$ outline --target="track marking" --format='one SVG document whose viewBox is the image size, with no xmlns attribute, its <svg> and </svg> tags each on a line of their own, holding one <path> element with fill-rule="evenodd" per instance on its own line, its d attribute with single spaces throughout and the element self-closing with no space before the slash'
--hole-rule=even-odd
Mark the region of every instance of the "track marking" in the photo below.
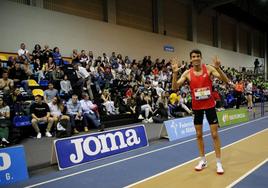
<svg viewBox="0 0 268 188">
<path fill-rule="evenodd" d="M 129 185 L 124 188 L 129 188 L 139 184 L 145 182 L 149 180 L 157 177 L 169 172 L 186 165 L 200 158 L 201 157 L 196 157 L 198 158 L 195 158 L 191 160 L 174 167 L 167 170 L 154 175 L 142 180 Z M 231 146 L 235 144 L 243 141 L 250 138 L 255 136 L 263 132 L 268 131 L 268 128 L 267 128 L 263 130 L 246 137 L 242 139 L 232 143 L 223 147 L 222 146 L 222 150 Z M 208 153 L 205 155 L 208 156 L 214 153 L 214 151 L 212 151 Z"/>
<path fill-rule="evenodd" d="M 66 175 L 59 177 L 55 178 L 45 181 L 31 185 L 25 186 L 25 188 L 30 188 L 43 185 L 46 184 L 64 179 L 70 177 L 74 176 L 88 172 L 98 169 L 116 164 L 122 162 L 132 159 L 147 155 L 153 153 L 163 150 L 167 149 L 180 145 L 196 140 L 196 138 L 194 138 L 181 142 L 168 146 L 166 146 L 162 148 L 157 149 L 144 153 L 130 157 L 119 160 L 109 163 L 95 167 L 77 172 Z M 258 119 L 257 119 L 235 126 L 230 127 L 219 131 L 219 133 L 236 128 L 240 127 L 246 124 L 247 124 L 261 120 L 268 118 L 268 117 L 263 117 Z M 192 161 L 197 160 L 195 159 L 191 160 L 186 163 L 184 163 L 184 165 L 189 163 Z M 210 133 L 207 134 L 202 137 L 206 137 L 210 135 Z M 223 147 L 224 148 L 227 146 Z M 212 153 L 211 151 L 210 153 Z M 179 166 L 181 166 L 180 164 Z"/>
<path fill-rule="evenodd" d="M 266 159 L 252 169 L 239 178 L 235 181 L 231 183 L 231 184 L 226 187 L 227 188 L 231 188 L 241 181 L 253 172 L 259 168 L 268 161 L 268 158 L 266 158 Z"/>
</svg>

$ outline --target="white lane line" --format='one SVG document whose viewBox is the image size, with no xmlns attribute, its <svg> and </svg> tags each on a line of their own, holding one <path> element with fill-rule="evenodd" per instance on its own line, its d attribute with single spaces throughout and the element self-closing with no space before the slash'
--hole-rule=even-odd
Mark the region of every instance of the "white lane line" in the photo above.
<svg viewBox="0 0 268 188">
<path fill-rule="evenodd" d="M 198 157 L 196 158 L 179 165 L 167 170 L 157 174 L 149 177 L 140 181 L 136 182 L 125 187 L 123 188 L 129 188 L 141 183 L 149 180 L 159 176 L 163 174 L 167 173 L 173 170 L 181 167 L 198 159 L 200 158 Z M 237 141 L 223 147 L 221 148 L 223 149 L 227 148 L 235 144 L 243 141 L 263 132 L 268 131 L 268 128 L 265 129 L 259 132 L 253 134 L 249 136 Z M 214 153 L 214 151 L 212 151 L 208 153 L 207 152 L 206 156 L 210 155 Z"/>
<path fill-rule="evenodd" d="M 132 159 L 147 155 L 153 153 L 166 149 L 180 145 L 196 140 L 196 138 L 194 138 L 181 142 L 168 146 L 167 146 L 157 149 L 144 153 L 130 157 L 119 160 L 109 163 L 81 171 L 67 175 L 45 181 L 35 184 L 24 187 L 26 188 L 30 188 L 46 184 L 60 180 L 77 175 L 87 172 L 88 172 L 105 167 L 122 162 Z M 268 118 L 268 116 L 264 117 L 257 119 L 235 126 L 221 130 L 218 132 L 224 132 L 228 130 L 240 127 L 244 125 Z M 207 134 L 202 137 L 206 137 L 210 135 L 210 133 Z"/>
<path fill-rule="evenodd" d="M 227 188 L 231 188 L 241 181 L 253 172 L 259 168 L 263 165 L 268 161 L 268 158 L 266 158 L 266 159 L 252 169 L 239 178 L 235 181 L 231 183 L 231 184 L 226 187 Z"/>
</svg>

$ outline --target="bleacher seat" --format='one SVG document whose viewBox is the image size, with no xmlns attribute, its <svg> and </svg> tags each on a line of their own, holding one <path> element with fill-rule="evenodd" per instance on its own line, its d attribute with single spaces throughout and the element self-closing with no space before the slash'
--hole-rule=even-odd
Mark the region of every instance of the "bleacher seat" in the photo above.
<svg viewBox="0 0 268 188">
<path fill-rule="evenodd" d="M 38 96 L 36 95 L 44 96 L 44 91 L 41 89 L 33 89 L 32 92 L 33 96 Z"/>
<path fill-rule="evenodd" d="M 43 87 L 47 87 L 49 83 L 49 81 L 47 80 L 40 80 L 39 83 L 40 86 Z"/>
<path fill-rule="evenodd" d="M 17 116 L 16 115 L 13 119 L 13 124 L 15 127 L 19 127 L 30 126 L 31 124 L 31 120 L 29 116 L 21 115 Z"/>
<path fill-rule="evenodd" d="M 33 79 L 29 79 L 28 82 L 28 86 L 31 87 L 35 87 L 40 85 Z"/>
</svg>

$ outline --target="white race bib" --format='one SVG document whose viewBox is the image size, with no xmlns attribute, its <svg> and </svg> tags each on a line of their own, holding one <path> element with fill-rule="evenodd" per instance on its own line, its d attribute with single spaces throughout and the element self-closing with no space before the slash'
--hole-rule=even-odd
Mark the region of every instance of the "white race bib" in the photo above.
<svg viewBox="0 0 268 188">
<path fill-rule="evenodd" d="M 211 97 L 211 93 L 209 87 L 202 87 L 204 88 L 200 88 L 194 89 L 195 100 L 200 100 L 209 99 Z"/>
</svg>

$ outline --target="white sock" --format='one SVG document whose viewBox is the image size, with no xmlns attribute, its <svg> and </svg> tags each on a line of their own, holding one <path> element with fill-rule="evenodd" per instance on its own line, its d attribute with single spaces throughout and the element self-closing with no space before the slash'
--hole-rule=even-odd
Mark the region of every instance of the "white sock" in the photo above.
<svg viewBox="0 0 268 188">
<path fill-rule="evenodd" d="M 216 163 L 221 163 L 221 159 L 220 158 L 216 158 Z"/>
<path fill-rule="evenodd" d="M 206 159 L 204 155 L 203 157 L 200 157 L 202 161 L 204 161 L 205 163 Z"/>
</svg>

